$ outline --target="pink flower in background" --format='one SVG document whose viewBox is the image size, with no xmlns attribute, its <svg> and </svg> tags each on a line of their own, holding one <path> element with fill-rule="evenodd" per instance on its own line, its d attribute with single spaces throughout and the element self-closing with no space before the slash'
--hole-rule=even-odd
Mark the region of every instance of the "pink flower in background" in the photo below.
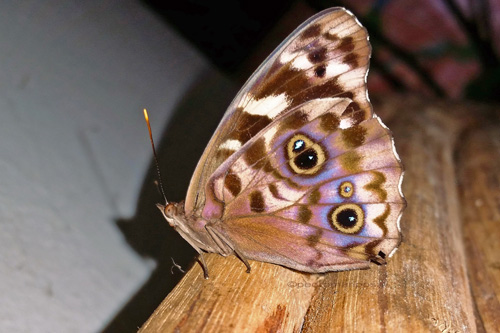
<svg viewBox="0 0 500 333">
<path fill-rule="evenodd" d="M 462 0 L 426 0 L 370 1 L 353 0 L 340 2 L 358 15 L 369 31 L 374 48 L 372 60 L 372 71 L 369 77 L 369 89 L 373 92 L 386 92 L 398 90 L 416 91 L 428 95 L 434 95 L 456 99 L 467 97 L 485 99 L 489 98 L 498 100 L 498 91 L 500 84 L 500 61 L 498 56 L 500 47 L 500 19 L 500 0 L 476 0 L 472 1 Z"/>
</svg>

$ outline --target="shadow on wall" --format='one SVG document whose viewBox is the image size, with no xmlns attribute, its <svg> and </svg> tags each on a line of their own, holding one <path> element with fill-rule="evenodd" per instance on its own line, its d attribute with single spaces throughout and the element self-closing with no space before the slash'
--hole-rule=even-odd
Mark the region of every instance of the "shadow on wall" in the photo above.
<svg viewBox="0 0 500 333">
<path fill-rule="evenodd" d="M 163 199 L 154 182 L 157 178 L 156 169 L 152 160 L 141 190 L 135 216 L 130 219 L 120 219 L 116 222 L 129 244 L 140 256 L 154 259 L 157 266 L 148 280 L 110 321 L 101 332 L 136 332 L 184 275 L 175 267 L 172 260 L 186 270 L 196 261 L 196 252 L 168 224 L 155 206 L 157 202 L 163 203 Z M 236 91 L 228 79 L 213 70 L 201 75 L 176 108 L 165 130 L 157 148 L 158 156 L 167 199 L 176 202 L 184 200 L 192 173 L 204 149 Z M 150 110 L 150 119 L 154 122 L 154 110 Z M 145 140 L 145 149 L 149 149 L 149 143 Z M 148 132 L 144 124 L 145 138 Z"/>
</svg>

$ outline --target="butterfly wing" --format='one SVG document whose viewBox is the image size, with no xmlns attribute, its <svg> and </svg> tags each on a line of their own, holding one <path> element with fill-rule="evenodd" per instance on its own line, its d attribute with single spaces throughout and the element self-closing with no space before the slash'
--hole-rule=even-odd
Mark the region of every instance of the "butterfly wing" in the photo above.
<svg viewBox="0 0 500 333">
<path fill-rule="evenodd" d="M 381 263 L 400 243 L 399 218 L 405 205 L 400 189 L 402 167 L 394 148 L 391 133 L 376 116 L 356 124 L 343 121 L 343 116 L 353 101 L 348 98 L 322 98 L 309 101 L 291 110 L 261 131 L 223 163 L 208 180 L 206 191 L 207 195 L 202 217 L 212 222 L 210 227 L 215 229 L 244 257 L 283 265 L 304 271 L 319 272 L 367 267 L 370 260 Z"/>
<path fill-rule="evenodd" d="M 301 25 L 270 55 L 250 78 L 237 95 L 229 107 L 203 154 L 191 180 L 185 204 L 186 216 L 199 216 L 206 202 L 204 185 L 208 182 L 208 178 L 231 156 L 271 123 L 294 108 L 308 101 L 325 97 L 345 97 L 351 100 L 350 105 L 345 110 L 341 118 L 345 125 L 354 125 L 372 117 L 372 109 L 367 97 L 366 86 L 366 77 L 371 49 L 366 31 L 351 13 L 341 8 L 331 8 L 315 15 Z"/>
</svg>

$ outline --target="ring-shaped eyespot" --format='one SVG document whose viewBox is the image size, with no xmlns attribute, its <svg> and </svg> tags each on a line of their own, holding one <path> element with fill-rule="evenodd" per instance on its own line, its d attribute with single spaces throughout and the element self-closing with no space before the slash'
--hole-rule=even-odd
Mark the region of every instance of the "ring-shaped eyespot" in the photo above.
<svg viewBox="0 0 500 333">
<path fill-rule="evenodd" d="M 338 188 L 338 192 L 341 197 L 344 198 L 351 198 L 354 193 L 354 187 L 352 183 L 348 181 L 343 181 Z"/>
<path fill-rule="evenodd" d="M 359 232 L 362 228 L 364 224 L 364 212 L 362 208 L 358 205 L 354 204 L 344 204 L 333 208 L 330 212 L 328 217 L 334 229 L 346 234 L 355 234 Z"/>
<path fill-rule="evenodd" d="M 293 172 L 297 174 L 312 175 L 316 174 L 321 168 L 327 158 L 325 149 L 320 144 L 315 142 L 307 136 L 299 133 L 292 136 L 288 141 L 285 148 L 288 161 L 288 163 Z"/>
</svg>

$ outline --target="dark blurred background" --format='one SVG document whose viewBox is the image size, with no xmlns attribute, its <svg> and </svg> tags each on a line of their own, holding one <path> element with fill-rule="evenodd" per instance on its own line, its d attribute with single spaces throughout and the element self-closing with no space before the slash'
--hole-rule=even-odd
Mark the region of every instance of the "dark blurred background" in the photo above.
<svg viewBox="0 0 500 333">
<path fill-rule="evenodd" d="M 414 93 L 424 98 L 469 99 L 484 102 L 498 102 L 500 98 L 500 0 L 409 0 L 387 1 L 364 0 L 344 1 L 213 1 L 190 0 L 169 3 L 156 0 L 143 0 L 143 5 L 147 6 L 187 39 L 215 65 L 224 79 L 210 74 L 200 79 L 179 105 L 158 145 L 162 171 L 166 180 L 167 196 L 174 201 L 183 200 L 190 178 L 198 159 L 227 106 L 239 88 L 257 67 L 283 39 L 301 23 L 316 12 L 329 7 L 341 6 L 350 9 L 368 30 L 373 48 L 370 73 L 368 79 L 370 96 L 376 99 L 392 93 Z M 182 272 L 173 266 L 172 258 L 185 269 L 194 263 L 195 251 L 165 223 L 150 198 L 161 199 L 152 183 L 156 175 L 152 164 L 144 184 L 136 215 L 132 220 L 121 220 L 118 224 L 130 245 L 142 256 L 154 259 L 158 266 L 149 280 L 109 323 L 104 332 L 133 332 L 143 323 L 182 277 Z M 218 110 L 208 114 L 205 110 Z"/>
<path fill-rule="evenodd" d="M 190 0 L 170 4 L 156 0 L 144 0 L 144 3 L 160 15 L 190 41 L 224 72 L 243 81 L 270 52 L 299 24 L 316 12 L 329 7 L 340 6 L 350 9 L 368 30 L 374 49 L 370 77 L 371 93 L 394 91 L 411 91 L 444 98 L 465 98 L 483 100 L 499 100 L 500 74 L 499 60 L 500 38 L 500 0 L 401 0 L 397 1 L 369 0 L 332 1 L 321 0 L 299 1 L 212 1 Z"/>
</svg>

